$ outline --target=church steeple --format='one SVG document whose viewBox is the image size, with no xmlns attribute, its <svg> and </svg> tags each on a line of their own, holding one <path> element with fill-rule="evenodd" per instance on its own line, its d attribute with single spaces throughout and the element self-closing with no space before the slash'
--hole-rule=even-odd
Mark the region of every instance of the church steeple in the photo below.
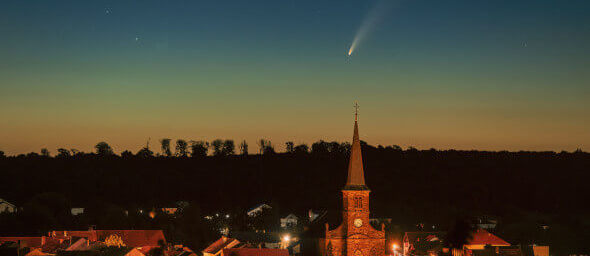
<svg viewBox="0 0 590 256">
<path fill-rule="evenodd" d="M 358 131 L 358 104 L 355 103 L 355 118 L 353 138 L 350 155 L 348 170 L 348 176 L 345 188 L 345 190 L 368 190 L 368 188 L 365 184 L 362 157 L 360 141 Z"/>
</svg>

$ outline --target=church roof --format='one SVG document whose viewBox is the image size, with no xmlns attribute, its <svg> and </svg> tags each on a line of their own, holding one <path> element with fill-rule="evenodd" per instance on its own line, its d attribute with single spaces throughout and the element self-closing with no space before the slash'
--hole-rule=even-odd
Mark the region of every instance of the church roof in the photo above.
<svg viewBox="0 0 590 256">
<path fill-rule="evenodd" d="M 472 239 L 467 243 L 470 245 L 489 245 L 487 244 L 494 246 L 510 246 L 510 244 L 509 243 L 494 235 L 483 229 L 478 229 L 477 231 L 472 234 Z"/>
<path fill-rule="evenodd" d="M 357 116 L 355 113 L 355 118 L 353 138 L 353 143 L 352 141 L 350 156 L 348 170 L 348 176 L 346 184 L 343 190 L 369 190 L 365 183 L 362 156 L 360 141 L 358 131 L 358 125 Z"/>
</svg>

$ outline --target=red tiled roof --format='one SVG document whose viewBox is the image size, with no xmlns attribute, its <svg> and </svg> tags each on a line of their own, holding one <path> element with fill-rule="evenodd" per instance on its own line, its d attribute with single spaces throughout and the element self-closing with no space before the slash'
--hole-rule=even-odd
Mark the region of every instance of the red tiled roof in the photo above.
<svg viewBox="0 0 590 256">
<path fill-rule="evenodd" d="M 509 243 L 494 235 L 482 229 L 478 229 L 477 231 L 472 234 L 472 239 L 467 243 L 470 245 L 488 245 L 503 246 L 510 246 L 510 244 Z"/>
<path fill-rule="evenodd" d="M 42 251 L 52 253 L 58 250 L 59 249 L 64 249 L 66 248 L 62 248 L 66 246 L 66 244 L 61 242 L 63 242 L 63 239 L 59 239 L 51 237 L 46 237 L 45 242 L 42 246 Z"/>
<path fill-rule="evenodd" d="M 20 241 L 22 246 L 23 246 L 25 242 L 27 247 L 41 248 L 43 238 L 41 237 L 0 237 L 0 243 L 7 242 L 16 242 Z"/>
<path fill-rule="evenodd" d="M 215 254 L 220 250 L 224 248 L 234 241 L 238 241 L 236 239 L 230 238 L 223 236 L 221 238 L 214 242 L 202 251 L 205 253 L 208 253 Z"/>
<path fill-rule="evenodd" d="M 251 248 L 235 248 L 231 249 L 223 249 L 221 254 L 224 256 L 287 256 L 289 255 L 288 250 L 284 249 L 271 249 Z"/>
<path fill-rule="evenodd" d="M 102 241 L 109 236 L 114 234 L 120 237 L 127 247 L 132 247 L 157 246 L 159 246 L 158 242 L 161 240 L 166 243 L 166 241 L 162 230 L 95 230 L 96 234 L 98 240 Z"/>
<path fill-rule="evenodd" d="M 96 241 L 97 239 L 97 235 L 94 229 L 90 231 L 55 231 L 51 232 L 52 235 L 55 234 L 55 237 L 67 237 L 65 236 L 72 237 L 80 237 L 85 238 L 89 241 Z"/>
<path fill-rule="evenodd" d="M 133 247 L 159 246 L 158 241 L 162 240 L 162 241 L 166 242 L 164 235 L 162 230 L 92 230 L 88 231 L 54 231 L 50 233 L 52 236 L 60 238 L 63 237 L 81 237 L 85 238 L 90 242 L 103 241 L 109 236 L 114 234 L 120 237 L 127 247 Z"/>
</svg>

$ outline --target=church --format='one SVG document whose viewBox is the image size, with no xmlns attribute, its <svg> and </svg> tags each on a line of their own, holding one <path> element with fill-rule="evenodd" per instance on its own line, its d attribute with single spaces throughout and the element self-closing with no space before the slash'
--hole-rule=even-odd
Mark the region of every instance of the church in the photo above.
<svg viewBox="0 0 590 256">
<path fill-rule="evenodd" d="M 383 224 L 380 231 L 370 226 L 369 219 L 370 209 L 369 207 L 370 191 L 365 183 L 361 149 L 358 128 L 358 114 L 355 114 L 355 119 L 353 137 L 348 168 L 348 174 L 347 181 L 342 190 L 343 205 L 342 214 L 343 214 L 342 223 L 336 228 L 331 230 L 328 223 L 326 223 L 325 230 L 325 239 L 320 240 L 320 250 L 323 256 L 381 256 L 385 254 L 385 233 Z"/>
</svg>

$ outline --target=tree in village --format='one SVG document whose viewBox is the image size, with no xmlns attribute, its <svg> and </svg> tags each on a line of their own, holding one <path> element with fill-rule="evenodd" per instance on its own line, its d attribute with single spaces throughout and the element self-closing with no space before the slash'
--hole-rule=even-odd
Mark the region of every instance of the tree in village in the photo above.
<svg viewBox="0 0 590 256">
<path fill-rule="evenodd" d="M 150 150 L 148 146 L 146 146 L 139 150 L 136 154 L 136 156 L 143 158 L 146 158 L 153 157 L 153 155 L 154 153 Z"/>
<path fill-rule="evenodd" d="M 226 140 L 223 142 L 222 149 L 222 154 L 223 156 L 227 156 L 234 155 L 235 153 L 235 145 L 233 140 Z"/>
<path fill-rule="evenodd" d="M 176 156 L 181 157 L 187 157 L 188 153 L 188 144 L 185 140 L 181 139 L 178 139 L 176 142 Z"/>
<path fill-rule="evenodd" d="M 104 242 L 106 246 L 111 247 L 125 247 L 126 245 L 120 236 L 116 235 L 117 234 L 112 234 L 107 237 Z"/>
<path fill-rule="evenodd" d="M 42 148 L 40 152 L 41 152 L 41 156 L 46 157 L 50 157 L 50 154 L 48 149 L 46 148 Z"/>
<path fill-rule="evenodd" d="M 164 156 L 169 157 L 172 155 L 170 145 L 171 139 L 167 138 L 164 138 L 160 140 L 161 145 L 161 149 L 162 153 Z"/>
<path fill-rule="evenodd" d="M 240 150 L 240 154 L 244 156 L 248 155 L 248 145 L 246 141 L 244 139 L 240 144 L 239 146 Z"/>
<path fill-rule="evenodd" d="M 209 143 L 204 141 L 191 141 L 191 156 L 194 157 L 206 157 L 209 147 Z"/>
<path fill-rule="evenodd" d="M 223 141 L 224 140 L 218 139 L 217 139 L 210 143 L 213 148 L 213 155 L 216 156 L 220 156 L 222 155 Z"/>
<path fill-rule="evenodd" d="M 269 141 L 268 140 L 264 148 L 263 153 L 265 155 L 275 154 L 276 153 L 274 147 L 273 147 L 271 142 Z"/>
<path fill-rule="evenodd" d="M 61 158 L 67 158 L 71 156 L 71 154 L 69 150 L 64 148 L 59 148 L 57 149 L 58 153 L 56 156 L 56 157 Z"/>
<path fill-rule="evenodd" d="M 467 244 L 470 239 L 472 239 L 474 229 L 471 224 L 464 218 L 458 218 L 453 225 L 449 231 L 446 236 L 445 243 L 447 247 L 458 249 L 462 249 L 465 244 Z"/>
<path fill-rule="evenodd" d="M 285 143 L 286 148 L 286 152 L 292 154 L 290 153 L 294 153 L 295 152 L 294 147 L 294 143 L 291 141 L 289 141 Z"/>
<path fill-rule="evenodd" d="M 83 152 L 77 149 L 73 148 L 71 149 L 70 150 L 72 154 L 72 156 L 76 156 L 82 154 L 83 154 Z"/>
<path fill-rule="evenodd" d="M 264 139 L 260 139 L 258 143 L 260 148 L 260 154 L 271 154 L 275 153 L 274 148 L 271 143 L 270 141 Z"/>
<path fill-rule="evenodd" d="M 123 150 L 125 151 L 121 152 L 121 157 L 124 158 L 128 159 L 133 157 L 134 156 L 132 152 L 128 150 Z"/>
<path fill-rule="evenodd" d="M 107 156 L 112 155 L 114 154 L 113 150 L 110 146 L 110 145 L 103 141 L 96 144 L 95 147 L 96 153 L 101 156 Z"/>
<path fill-rule="evenodd" d="M 307 145 L 305 144 L 299 144 L 301 145 L 297 145 L 294 149 L 294 152 L 297 154 L 307 154 L 309 151 L 309 149 Z"/>
</svg>

